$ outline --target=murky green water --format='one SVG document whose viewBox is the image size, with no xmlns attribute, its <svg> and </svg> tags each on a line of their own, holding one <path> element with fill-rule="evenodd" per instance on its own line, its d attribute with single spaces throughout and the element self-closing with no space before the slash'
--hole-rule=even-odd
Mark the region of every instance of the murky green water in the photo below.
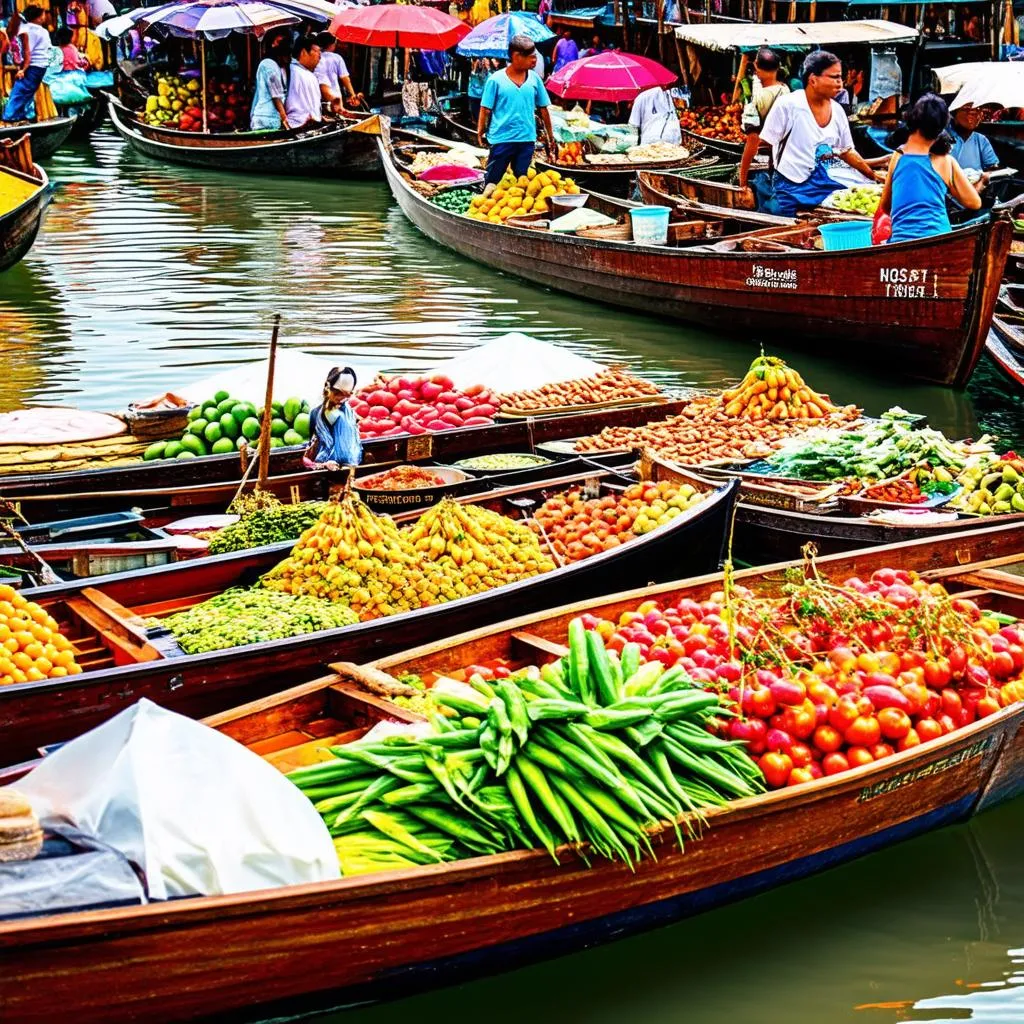
<svg viewBox="0 0 1024 1024">
<path fill-rule="evenodd" d="M 160 166 L 128 153 L 110 133 L 99 133 L 91 144 L 60 153 L 47 167 L 60 189 L 41 238 L 24 263 L 0 278 L 0 410 L 28 403 L 61 403 L 109 409 L 263 354 L 273 312 L 282 313 L 284 344 L 322 355 L 362 357 L 404 368 L 424 368 L 464 347 L 516 328 L 605 360 L 620 359 L 666 383 L 713 386 L 740 376 L 758 348 L 755 338 L 726 338 L 539 290 L 435 248 L 404 220 L 381 183 L 308 182 L 223 176 Z M 916 1020 L 1024 1021 L 1024 888 L 1022 804 L 1018 802 L 964 827 L 942 831 L 806 881 L 654 933 L 462 987 L 344 1015 L 344 1021 L 366 1024 L 479 1017 L 487 1021 L 692 1022 L 707 1024 L 819 1024 Z M 789 350 L 783 338 L 765 338 L 770 349 L 792 360 L 816 388 L 877 413 L 894 402 L 928 414 L 932 424 L 957 437 L 993 432 L 1024 446 L 1024 406 L 992 366 L 983 364 L 966 394 L 868 376 L 829 359 L 831 343 L 823 338 L 819 356 Z"/>
</svg>

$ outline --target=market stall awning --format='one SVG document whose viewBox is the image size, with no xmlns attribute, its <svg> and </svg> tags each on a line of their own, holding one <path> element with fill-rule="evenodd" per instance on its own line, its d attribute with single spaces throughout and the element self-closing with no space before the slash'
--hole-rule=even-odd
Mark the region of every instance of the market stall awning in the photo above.
<svg viewBox="0 0 1024 1024">
<path fill-rule="evenodd" d="M 564 11 L 551 11 L 549 15 L 549 23 L 572 28 L 591 28 L 600 23 L 610 25 L 615 24 L 615 18 L 611 8 L 611 3 L 597 7 L 575 8 Z"/>
<path fill-rule="evenodd" d="M 764 46 L 779 50 L 792 50 L 801 51 L 819 47 L 858 44 L 875 45 L 889 45 L 914 42 L 919 35 L 916 29 L 884 20 L 860 20 L 862 21 L 795 24 L 705 24 L 683 25 L 676 28 L 676 38 L 691 44 L 718 51 L 752 51 Z"/>
<path fill-rule="evenodd" d="M 1018 106 L 1024 104 L 1024 62 L 971 62 L 933 69 L 938 82 L 938 88 L 941 93 L 958 93 L 950 105 L 951 111 L 967 105 L 981 106 L 987 104 L 996 104 L 1000 106 Z"/>
</svg>

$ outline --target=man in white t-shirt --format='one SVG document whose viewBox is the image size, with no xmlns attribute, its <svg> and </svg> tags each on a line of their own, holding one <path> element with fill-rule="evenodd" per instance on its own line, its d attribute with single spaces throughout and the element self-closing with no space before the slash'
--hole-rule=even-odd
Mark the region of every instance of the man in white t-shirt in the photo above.
<svg viewBox="0 0 1024 1024">
<path fill-rule="evenodd" d="M 814 50 L 805 60 L 800 74 L 805 88 L 778 99 L 771 108 L 760 132 L 761 140 L 772 146 L 774 202 L 770 206 L 771 212 L 790 217 L 800 210 L 816 207 L 832 192 L 849 185 L 863 184 L 877 180 L 874 171 L 855 150 L 847 116 L 834 98 L 843 87 L 841 62 L 832 53 Z"/>
<path fill-rule="evenodd" d="M 318 122 L 322 120 L 320 84 L 317 80 L 315 70 L 320 60 L 321 51 L 314 38 L 308 36 L 299 39 L 294 46 L 285 106 L 287 121 L 291 128 L 300 128 L 310 122 Z"/>
<path fill-rule="evenodd" d="M 336 52 L 337 38 L 329 32 L 323 32 L 315 38 L 321 50 L 320 60 L 316 67 L 315 74 L 320 87 L 323 101 L 328 104 L 332 112 L 339 113 L 342 108 L 342 91 L 346 95 L 351 105 L 356 106 L 364 96 L 354 90 L 345 60 Z"/>
<path fill-rule="evenodd" d="M 634 101 L 629 120 L 630 125 L 639 128 L 641 145 L 660 142 L 681 144 L 681 130 L 678 115 L 673 101 L 668 94 L 667 87 L 656 86 L 640 93 Z"/>
<path fill-rule="evenodd" d="M 21 17 L 21 24 L 17 30 L 21 52 L 21 62 L 15 75 L 15 80 L 3 112 L 3 120 L 11 122 L 28 120 L 28 110 L 48 68 L 51 45 L 49 34 L 41 24 L 44 17 L 44 11 L 36 5 L 26 7 Z"/>
</svg>

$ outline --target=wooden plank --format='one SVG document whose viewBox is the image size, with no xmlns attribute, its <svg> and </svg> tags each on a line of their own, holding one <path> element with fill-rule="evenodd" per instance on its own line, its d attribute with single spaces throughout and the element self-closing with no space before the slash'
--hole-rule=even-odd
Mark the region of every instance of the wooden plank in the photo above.
<svg viewBox="0 0 1024 1024">
<path fill-rule="evenodd" d="M 75 597 L 67 600 L 66 604 L 68 608 L 98 634 L 103 643 L 114 655 L 115 663 L 119 656 L 121 662 L 143 662 L 160 659 L 159 653 L 149 645 L 140 646 L 130 632 L 124 628 L 122 624 L 108 615 L 85 597 Z"/>
<path fill-rule="evenodd" d="M 972 556 L 969 548 L 962 555 L 960 551 L 954 551 L 955 559 L 958 564 L 951 564 L 922 572 L 921 576 L 926 579 L 938 582 L 951 578 L 959 577 L 964 574 L 966 565 L 974 572 L 1006 566 L 1024 563 L 1024 552 L 1018 551 L 978 561 L 970 561 Z M 965 563 L 962 559 L 970 560 Z"/>
<path fill-rule="evenodd" d="M 517 631 L 510 634 L 511 646 L 514 656 L 513 660 L 517 662 L 541 654 L 544 661 L 555 660 L 568 655 L 568 648 L 564 645 L 536 635 L 526 631 Z"/>
</svg>

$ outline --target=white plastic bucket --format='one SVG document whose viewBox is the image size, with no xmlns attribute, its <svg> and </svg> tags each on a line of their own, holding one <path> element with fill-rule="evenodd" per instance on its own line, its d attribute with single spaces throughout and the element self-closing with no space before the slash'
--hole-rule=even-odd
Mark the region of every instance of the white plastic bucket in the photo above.
<svg viewBox="0 0 1024 1024">
<path fill-rule="evenodd" d="M 652 205 L 634 209 L 630 211 L 632 224 L 632 237 L 635 242 L 645 244 L 666 245 L 668 238 L 668 228 L 671 209 L 669 207 Z"/>
</svg>

